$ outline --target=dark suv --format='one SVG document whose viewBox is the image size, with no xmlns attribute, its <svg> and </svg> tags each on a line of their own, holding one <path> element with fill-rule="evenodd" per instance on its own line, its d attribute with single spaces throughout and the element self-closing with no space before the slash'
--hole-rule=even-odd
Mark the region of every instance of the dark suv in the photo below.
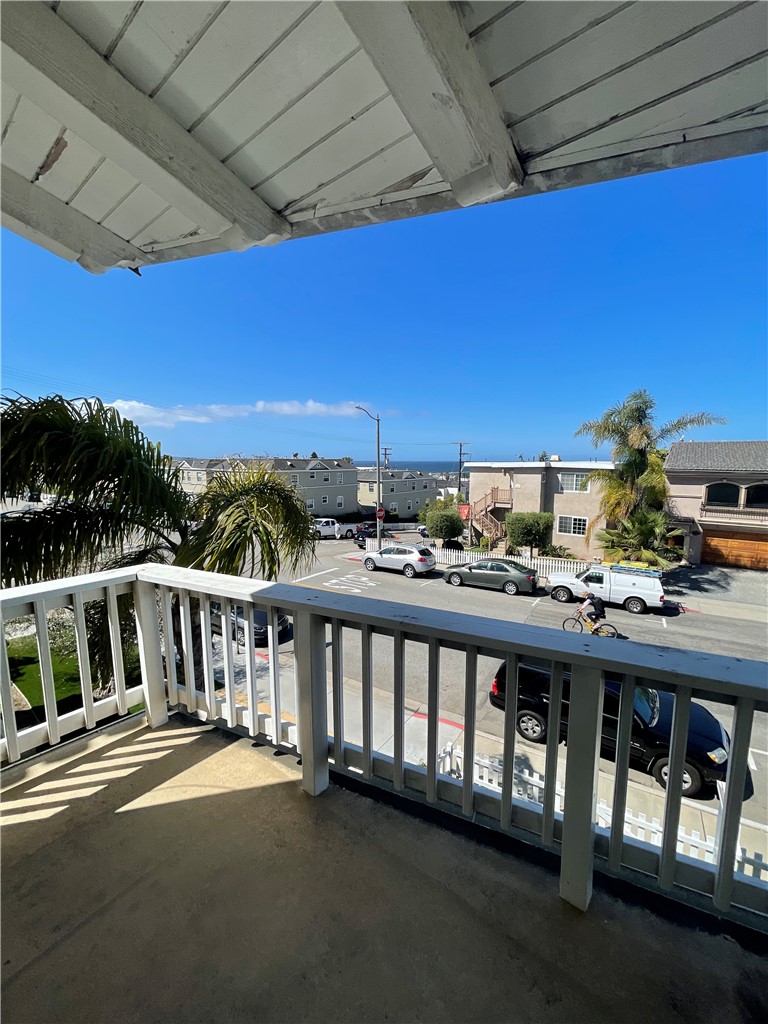
<svg viewBox="0 0 768 1024">
<path fill-rule="evenodd" d="M 246 625 L 243 606 L 230 606 L 230 637 L 240 645 L 244 645 L 246 633 Z M 254 645 L 266 645 L 268 641 L 267 614 L 264 610 L 254 608 Z M 278 613 L 277 619 L 278 629 L 278 643 L 283 643 L 292 638 L 292 628 L 290 620 L 284 613 Z M 221 604 L 217 601 L 211 601 L 210 605 L 211 621 L 211 632 L 218 635 L 222 635 L 222 615 Z"/>
<path fill-rule="evenodd" d="M 634 694 L 634 710 L 630 744 L 630 762 L 650 774 L 666 789 L 670 751 L 674 699 L 671 693 L 637 685 Z M 694 796 L 705 786 L 726 780 L 730 737 L 714 716 L 700 704 L 692 702 L 683 777 L 683 796 Z M 532 742 L 543 743 L 546 737 L 550 687 L 550 673 L 547 667 L 522 662 L 519 666 L 518 706 L 516 726 L 519 734 Z M 620 696 L 622 681 L 620 675 L 605 673 L 601 756 L 615 761 Z M 504 712 L 506 705 L 506 661 L 498 668 L 489 693 L 491 704 Z M 560 739 L 567 740 L 571 672 L 565 670 L 563 680 L 560 726 Z M 744 798 L 749 800 L 754 791 L 751 775 L 747 767 Z"/>
</svg>

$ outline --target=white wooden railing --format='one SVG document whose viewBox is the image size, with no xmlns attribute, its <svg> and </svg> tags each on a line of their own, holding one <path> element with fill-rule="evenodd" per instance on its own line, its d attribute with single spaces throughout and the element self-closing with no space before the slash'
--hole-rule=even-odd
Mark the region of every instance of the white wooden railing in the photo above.
<svg viewBox="0 0 768 1024">
<path fill-rule="evenodd" d="M 508 622 L 288 585 L 154 565 L 137 567 L 0 592 L 2 620 L 34 615 L 46 721 L 20 730 L 16 726 L 6 644 L 0 658 L 0 704 L 4 726 L 0 755 L 11 763 L 45 744 L 54 745 L 142 702 L 152 727 L 166 722 L 170 707 L 301 753 L 303 789 L 315 796 L 328 786 L 330 769 L 483 824 L 561 853 L 560 895 L 582 910 L 590 903 L 595 856 L 603 870 L 632 877 L 636 870 L 653 879 L 658 889 L 683 899 L 687 890 L 709 895 L 715 908 L 724 914 L 734 905 L 753 913 L 765 912 L 765 885 L 733 872 L 754 710 L 767 711 L 766 668 L 759 663 L 605 639 L 597 646 L 588 638 Z M 477 669 L 481 659 L 505 660 L 508 681 L 516 678 L 521 659 L 543 657 L 551 663 L 550 724 L 541 803 L 518 797 L 513 772 L 516 738 L 517 687 L 509 687 L 503 734 L 501 785 L 496 793 L 475 784 L 471 772 L 459 780 L 438 765 L 442 666 L 458 662 L 464 681 L 463 750 L 469 764 L 475 756 L 477 702 L 484 700 L 485 678 Z M 660 846 L 628 841 L 622 828 L 596 829 L 596 786 L 605 671 L 623 674 L 611 817 L 621 823 L 625 818 L 634 686 L 645 683 L 675 693 L 670 773 Z M 683 765 L 692 695 L 736 707 L 717 858 L 712 865 L 679 857 L 677 847 Z M 64 607 L 74 610 L 83 708 L 63 714 L 58 710 L 47 624 L 48 611 Z M 113 659 L 113 696 L 94 701 L 83 607 L 90 601 L 105 601 Z M 211 640 L 210 599 L 220 601 L 225 624 L 233 604 L 241 605 L 251 628 L 256 607 L 268 615 L 268 661 L 257 657 L 250 643 L 240 655 L 233 642 Z M 137 630 L 142 684 L 126 685 L 116 600 L 121 594 L 132 594 Z M 406 752 L 406 700 L 413 684 L 427 693 L 425 754 L 417 758 Z M 570 708 L 562 813 L 557 804 L 558 727 L 565 667 L 570 673 Z M 278 651 L 278 612 L 293 617 L 293 656 Z M 392 753 L 374 749 L 374 699 L 378 724 L 387 715 Z M 343 726 L 345 701 L 358 700 L 360 730 L 349 736 Z M 344 665 L 361 666 L 353 696 Z"/>
</svg>

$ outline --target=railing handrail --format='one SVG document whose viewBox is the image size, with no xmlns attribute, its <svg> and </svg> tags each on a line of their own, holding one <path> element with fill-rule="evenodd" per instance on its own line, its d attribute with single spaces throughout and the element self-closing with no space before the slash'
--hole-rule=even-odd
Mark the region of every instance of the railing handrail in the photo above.
<svg viewBox="0 0 768 1024">
<path fill-rule="evenodd" d="M 444 645 L 464 649 L 469 637 L 480 653 L 500 654 L 508 652 L 531 657 L 541 656 L 543 648 L 561 661 L 621 674 L 632 673 L 672 690 L 684 685 L 702 693 L 718 694 L 721 699 L 752 698 L 768 711 L 768 666 L 760 662 L 704 653 L 678 650 L 603 638 L 598 646 L 591 637 L 485 617 L 349 595 L 290 584 L 269 582 L 166 565 L 148 564 L 0 591 L 0 613 L 6 618 L 34 600 L 47 599 L 52 592 L 62 596 L 135 580 L 167 587 L 178 586 L 215 597 L 252 602 L 294 613 L 304 611 L 344 620 L 357 625 L 370 625 L 383 632 L 399 629 L 425 639 L 440 638 Z"/>
</svg>

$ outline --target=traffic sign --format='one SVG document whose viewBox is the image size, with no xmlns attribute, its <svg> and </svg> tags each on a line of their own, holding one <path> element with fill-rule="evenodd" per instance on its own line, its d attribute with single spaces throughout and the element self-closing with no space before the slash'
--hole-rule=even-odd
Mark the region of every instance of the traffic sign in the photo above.
<svg viewBox="0 0 768 1024">
<path fill-rule="evenodd" d="M 376 517 L 379 521 L 383 521 L 385 517 L 385 511 L 383 507 L 379 507 L 376 513 Z"/>
</svg>

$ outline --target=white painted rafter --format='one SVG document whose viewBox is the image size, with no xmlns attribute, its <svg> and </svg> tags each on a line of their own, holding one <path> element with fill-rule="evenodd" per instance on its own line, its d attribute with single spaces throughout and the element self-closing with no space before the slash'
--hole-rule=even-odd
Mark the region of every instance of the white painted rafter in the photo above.
<svg viewBox="0 0 768 1024">
<path fill-rule="evenodd" d="M 336 4 L 445 181 L 449 182 L 455 199 L 462 207 L 499 198 L 521 186 L 524 175 L 510 136 L 474 49 L 454 4 L 440 0 L 431 3 L 394 0 L 375 0 L 365 3 L 341 0 Z"/>
<path fill-rule="evenodd" d="M 154 257 L 137 248 L 15 172 L 4 167 L 2 177 L 2 222 L 4 226 L 69 261 L 75 261 L 91 272 L 100 273 L 119 265 L 136 267 L 155 262 Z"/>
<path fill-rule="evenodd" d="M 95 148 L 146 185 L 205 231 L 220 236 L 228 249 L 244 249 L 256 244 L 268 244 L 287 238 L 292 231 L 287 221 L 276 213 L 161 108 L 131 85 L 43 2 L 2 4 L 2 79 L 28 97 Z"/>
</svg>

